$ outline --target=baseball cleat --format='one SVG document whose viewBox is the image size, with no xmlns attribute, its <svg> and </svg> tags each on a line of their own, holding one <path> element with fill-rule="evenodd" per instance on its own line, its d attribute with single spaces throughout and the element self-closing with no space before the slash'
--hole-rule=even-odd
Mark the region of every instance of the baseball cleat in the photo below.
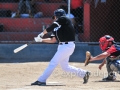
<svg viewBox="0 0 120 90">
<path fill-rule="evenodd" d="M 31 85 L 35 85 L 44 86 L 46 85 L 46 82 L 35 81 L 34 83 L 31 83 Z"/>
<path fill-rule="evenodd" d="M 90 72 L 86 72 L 86 73 L 83 79 L 84 80 L 83 84 L 86 84 L 88 81 L 90 74 Z"/>
<path fill-rule="evenodd" d="M 117 78 L 113 78 L 105 77 L 107 78 L 103 78 L 102 81 L 115 81 L 116 79 Z"/>
</svg>

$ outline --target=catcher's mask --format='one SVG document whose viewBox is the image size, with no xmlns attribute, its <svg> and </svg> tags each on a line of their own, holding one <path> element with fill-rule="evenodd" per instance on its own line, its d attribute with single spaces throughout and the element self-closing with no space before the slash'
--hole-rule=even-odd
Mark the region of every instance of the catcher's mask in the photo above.
<svg viewBox="0 0 120 90">
<path fill-rule="evenodd" d="M 100 49 L 101 47 L 102 51 L 106 51 L 109 47 L 109 42 L 112 42 L 112 44 L 115 43 L 114 38 L 113 37 L 109 35 L 106 35 L 102 37 L 99 39 Z"/>
<path fill-rule="evenodd" d="M 55 19 L 55 16 L 58 18 L 62 16 L 66 16 L 66 12 L 62 9 L 58 9 L 54 11 L 54 17 L 53 15 L 52 19 Z"/>
</svg>

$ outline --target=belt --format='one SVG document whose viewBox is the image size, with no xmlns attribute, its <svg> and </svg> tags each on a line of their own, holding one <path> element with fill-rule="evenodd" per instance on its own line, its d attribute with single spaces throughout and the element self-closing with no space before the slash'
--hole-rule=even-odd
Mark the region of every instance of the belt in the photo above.
<svg viewBox="0 0 120 90">
<path fill-rule="evenodd" d="M 68 44 L 73 43 L 71 44 L 76 43 L 74 41 L 71 41 L 67 42 L 59 42 L 59 45 Z"/>
</svg>

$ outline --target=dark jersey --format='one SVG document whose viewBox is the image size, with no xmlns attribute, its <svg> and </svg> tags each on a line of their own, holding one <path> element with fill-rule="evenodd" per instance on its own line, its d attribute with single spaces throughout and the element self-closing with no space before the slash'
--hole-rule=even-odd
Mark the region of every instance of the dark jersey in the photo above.
<svg viewBox="0 0 120 90">
<path fill-rule="evenodd" d="M 59 43 L 60 42 L 73 41 L 75 41 L 75 34 L 73 26 L 70 20 L 71 19 L 66 18 L 68 17 L 63 16 L 59 18 L 54 22 L 53 23 L 51 26 L 46 29 L 47 31 L 48 32 L 53 31 L 53 32 L 55 36 Z"/>
</svg>

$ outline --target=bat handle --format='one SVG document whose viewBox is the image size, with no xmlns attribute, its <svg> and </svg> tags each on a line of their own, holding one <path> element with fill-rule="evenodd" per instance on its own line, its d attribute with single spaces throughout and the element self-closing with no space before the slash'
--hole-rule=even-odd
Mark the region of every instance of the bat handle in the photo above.
<svg viewBox="0 0 120 90">
<path fill-rule="evenodd" d="M 35 42 L 35 40 L 33 40 L 29 42 L 26 44 L 29 45 Z"/>
</svg>

